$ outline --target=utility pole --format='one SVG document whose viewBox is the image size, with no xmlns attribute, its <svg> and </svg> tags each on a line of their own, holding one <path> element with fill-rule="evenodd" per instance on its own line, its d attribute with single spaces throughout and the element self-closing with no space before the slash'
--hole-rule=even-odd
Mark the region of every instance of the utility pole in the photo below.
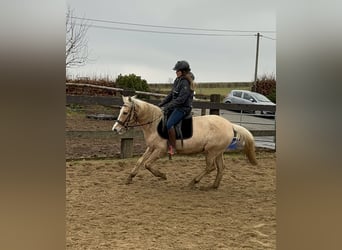
<svg viewBox="0 0 342 250">
<path fill-rule="evenodd" d="M 260 33 L 258 32 L 256 36 L 257 36 L 256 54 L 255 70 L 254 81 L 252 89 L 252 91 L 256 92 L 256 86 L 257 76 L 258 62 L 259 46 Z"/>
</svg>

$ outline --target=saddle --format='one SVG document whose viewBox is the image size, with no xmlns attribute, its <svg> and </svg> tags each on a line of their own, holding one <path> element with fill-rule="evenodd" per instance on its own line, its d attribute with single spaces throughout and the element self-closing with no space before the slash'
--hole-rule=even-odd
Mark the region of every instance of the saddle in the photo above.
<svg viewBox="0 0 342 250">
<path fill-rule="evenodd" d="M 175 125 L 176 137 L 177 140 L 181 140 L 183 146 L 183 139 L 188 139 L 192 137 L 193 133 L 193 118 L 191 113 L 185 117 L 179 122 Z M 158 133 L 162 138 L 167 139 L 168 139 L 168 132 L 166 127 L 166 123 L 163 118 L 159 123 L 157 129 Z"/>
</svg>

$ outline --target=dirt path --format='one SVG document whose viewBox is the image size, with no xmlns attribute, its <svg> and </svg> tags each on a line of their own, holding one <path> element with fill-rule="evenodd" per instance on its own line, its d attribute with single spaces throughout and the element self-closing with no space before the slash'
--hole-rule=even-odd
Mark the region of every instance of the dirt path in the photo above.
<svg viewBox="0 0 342 250">
<path fill-rule="evenodd" d="M 163 181 L 153 176 L 146 169 L 141 169 L 131 185 L 124 184 L 128 174 L 136 162 L 137 158 L 123 160 L 73 161 L 67 163 L 66 172 L 67 198 L 67 249 L 254 249 L 275 249 L 276 226 L 275 213 L 276 206 L 275 193 L 275 178 L 276 162 L 275 153 L 269 152 L 258 152 L 257 156 L 260 166 L 250 166 L 242 154 L 225 154 L 226 169 L 219 190 L 203 191 L 199 188 L 191 189 L 187 188 L 188 183 L 204 168 L 204 155 L 188 157 L 176 156 L 171 162 L 165 158 L 161 159 L 154 165 L 167 174 L 168 179 Z M 215 172 L 200 182 L 199 186 L 206 186 L 213 183 Z"/>
</svg>

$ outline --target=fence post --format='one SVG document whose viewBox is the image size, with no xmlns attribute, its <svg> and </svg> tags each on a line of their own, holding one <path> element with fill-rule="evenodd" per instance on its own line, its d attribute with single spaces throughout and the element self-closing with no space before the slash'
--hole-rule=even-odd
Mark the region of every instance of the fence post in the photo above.
<svg viewBox="0 0 342 250">
<path fill-rule="evenodd" d="M 207 115 L 206 114 L 206 110 L 207 109 L 203 108 L 201 110 L 201 116 Z"/>
<path fill-rule="evenodd" d="M 127 158 L 133 157 L 133 138 L 121 138 L 121 157 L 122 159 Z"/>
<path fill-rule="evenodd" d="M 214 94 L 210 95 L 210 102 L 214 102 L 219 103 L 220 101 L 220 95 L 218 94 Z M 210 109 L 210 110 L 209 114 L 220 115 L 219 110 L 220 109 Z"/>
</svg>

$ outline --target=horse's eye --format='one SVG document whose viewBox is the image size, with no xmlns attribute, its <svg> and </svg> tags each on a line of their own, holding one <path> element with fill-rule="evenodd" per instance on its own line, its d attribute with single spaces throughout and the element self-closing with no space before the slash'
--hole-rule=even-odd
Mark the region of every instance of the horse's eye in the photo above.
<svg viewBox="0 0 342 250">
<path fill-rule="evenodd" d="M 124 115 L 127 115 L 129 113 L 127 112 L 123 112 Z"/>
</svg>

